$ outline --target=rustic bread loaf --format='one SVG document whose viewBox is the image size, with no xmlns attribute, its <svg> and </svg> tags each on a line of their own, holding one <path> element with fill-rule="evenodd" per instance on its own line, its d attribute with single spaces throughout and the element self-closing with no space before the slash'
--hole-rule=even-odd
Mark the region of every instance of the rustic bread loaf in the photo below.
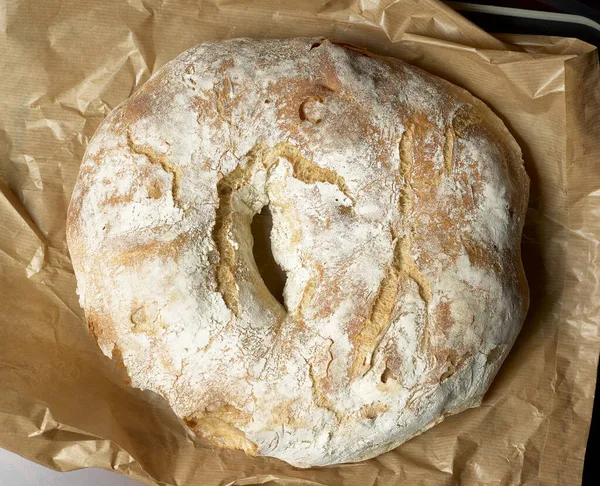
<svg viewBox="0 0 600 486">
<path fill-rule="evenodd" d="M 364 460 L 389 450 L 453 414 L 478 405 L 519 332 L 529 302 L 520 254 L 520 241 L 528 197 L 528 182 L 518 145 L 492 111 L 466 91 L 400 61 L 320 39 L 253 40 L 239 39 L 199 44 L 163 67 L 134 95 L 109 115 L 88 145 L 69 210 L 68 239 L 81 300 L 91 331 L 103 352 L 125 368 L 133 386 L 161 393 L 191 430 L 220 446 L 276 457 L 300 467 Z M 283 306 L 267 289 L 253 257 L 252 218 L 268 205 L 273 217 L 271 241 L 273 257 L 286 273 Z"/>
</svg>

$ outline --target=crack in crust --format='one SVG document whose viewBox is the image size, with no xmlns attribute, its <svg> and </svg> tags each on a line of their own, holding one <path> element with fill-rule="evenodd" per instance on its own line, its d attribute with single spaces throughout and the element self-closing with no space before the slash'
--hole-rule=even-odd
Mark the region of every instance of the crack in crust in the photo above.
<svg viewBox="0 0 600 486">
<path fill-rule="evenodd" d="M 314 402 L 320 408 L 327 410 L 333 414 L 338 423 L 342 423 L 345 419 L 343 415 L 334 408 L 330 398 L 325 394 L 322 382 L 325 378 L 320 377 L 315 374 L 313 365 L 305 357 L 304 359 L 308 367 L 308 373 L 311 383 L 311 390 Z"/>
<path fill-rule="evenodd" d="M 415 187 L 420 188 L 436 186 L 440 185 L 445 177 L 452 177 L 452 173 L 454 166 L 454 146 L 456 138 L 456 133 L 451 124 L 445 128 L 442 148 L 443 164 L 442 168 L 431 177 L 414 180 L 410 181 L 411 191 Z M 400 145 L 401 165 L 403 160 L 405 165 L 401 167 L 401 172 L 406 180 L 406 174 L 412 176 L 412 161 L 406 161 L 410 157 L 414 134 L 413 131 L 414 124 L 403 133 Z M 405 202 L 405 210 L 409 210 L 412 208 Z M 405 195 L 406 199 L 411 196 Z"/>
<path fill-rule="evenodd" d="M 443 147 L 444 167 L 444 171 L 446 176 L 450 176 L 452 172 L 453 166 L 455 136 L 454 129 L 451 127 L 453 126 L 448 126 L 445 131 L 444 145 Z"/>
<path fill-rule="evenodd" d="M 278 156 L 285 158 L 290 162 L 293 168 L 293 177 L 307 184 L 313 184 L 317 182 L 328 183 L 337 186 L 340 191 L 353 202 L 354 202 L 344 178 L 335 171 L 331 169 L 321 167 L 303 156 L 298 148 L 286 142 L 281 142 L 274 147 L 270 156 L 274 158 Z"/>
<path fill-rule="evenodd" d="M 217 288 L 228 308 L 233 312 L 235 316 L 239 316 L 239 298 L 235 275 L 237 254 L 230 240 L 230 234 L 234 226 L 233 194 L 249 183 L 257 167 L 261 166 L 268 171 L 277 162 L 277 158 L 282 157 L 289 161 L 293 169 L 293 177 L 307 184 L 312 184 L 320 182 L 336 185 L 341 192 L 354 202 L 344 178 L 331 169 L 323 168 L 301 155 L 299 149 L 288 143 L 282 142 L 269 149 L 262 144 L 256 144 L 245 156 L 248 160 L 245 166 L 240 165 L 219 180 L 217 184 L 217 194 L 219 202 L 216 213 L 212 235 L 220 259 L 216 271 Z"/>
<path fill-rule="evenodd" d="M 392 262 L 380 284 L 377 296 L 374 301 L 370 314 L 356 338 L 356 350 L 350 373 L 351 378 L 356 378 L 364 375 L 370 369 L 373 356 L 385 331 L 389 327 L 402 280 L 411 279 L 417 284 L 420 296 L 427 309 L 432 299 L 432 292 L 430 283 L 419 269 L 409 252 L 411 243 L 410 237 L 397 238 Z"/>
<path fill-rule="evenodd" d="M 350 370 L 349 377 L 353 379 L 364 376 L 372 366 L 372 359 L 386 330 L 391 323 L 392 315 L 400 289 L 401 281 L 409 279 L 414 281 L 418 287 L 420 297 L 423 301 L 427 310 L 432 300 L 432 291 L 430 283 L 418 267 L 415 261 L 410 254 L 411 236 L 397 237 L 396 232 L 392 228 L 392 238 L 396 240 L 392 261 L 380 283 L 377 295 L 372 305 L 370 314 L 355 339 L 355 354 Z M 399 145 L 400 164 L 399 171 L 404 183 L 399 197 L 399 211 L 401 219 L 406 221 L 408 215 L 414 206 L 414 191 L 412 181 L 413 161 L 413 141 L 414 123 L 403 132 Z M 427 329 L 428 315 L 425 320 Z"/>
<path fill-rule="evenodd" d="M 164 171 L 172 176 L 171 189 L 174 205 L 178 208 L 182 208 L 182 202 L 180 198 L 181 168 L 178 165 L 174 164 L 167 158 L 165 154 L 158 154 L 151 146 L 136 144 L 133 140 L 130 132 L 127 132 L 127 144 L 131 151 L 136 154 L 145 156 L 151 165 L 159 165 Z"/>
<path fill-rule="evenodd" d="M 413 193 L 412 180 L 413 159 L 412 154 L 414 124 L 411 124 L 402 134 L 399 144 L 399 151 L 400 163 L 399 172 L 403 179 L 404 183 L 400 191 L 399 204 L 399 212 L 401 216 L 407 215 L 412 210 L 414 197 Z"/>
<path fill-rule="evenodd" d="M 235 278 L 236 252 L 229 239 L 229 234 L 233 226 L 233 211 L 232 204 L 233 194 L 247 184 L 252 176 L 252 172 L 259 158 L 260 154 L 264 149 L 257 145 L 247 155 L 248 161 L 245 166 L 239 165 L 232 171 L 220 179 L 217 184 L 217 192 L 219 203 L 216 211 L 215 222 L 212 235 L 219 255 L 219 261 L 216 271 L 217 288 L 227 306 L 235 315 L 239 316 L 238 292 Z"/>
<path fill-rule="evenodd" d="M 408 218 L 414 207 L 415 193 L 413 178 L 414 152 L 414 134 L 415 124 L 411 123 L 403 133 L 399 145 L 400 171 L 404 181 L 404 186 L 400 197 L 399 206 L 400 216 L 408 236 L 399 241 L 400 247 L 396 244 L 395 253 L 400 259 L 400 266 L 406 278 L 412 279 L 417 285 L 419 289 L 419 296 L 423 300 L 425 308 L 425 321 L 421 349 L 428 340 L 429 326 L 429 308 L 432 297 L 431 285 L 419 268 L 410 254 L 412 239 L 412 230 L 408 223 Z M 453 153 L 454 137 L 454 131 L 450 127 L 450 132 L 446 130 L 446 143 L 443 150 L 445 164 L 444 171 L 451 170 Z M 372 357 L 378 345 L 378 342 L 370 355 Z"/>
</svg>

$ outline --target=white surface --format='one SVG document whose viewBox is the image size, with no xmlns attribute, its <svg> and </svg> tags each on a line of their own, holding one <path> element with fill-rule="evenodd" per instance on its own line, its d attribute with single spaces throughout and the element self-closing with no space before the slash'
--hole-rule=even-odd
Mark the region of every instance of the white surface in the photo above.
<svg viewBox="0 0 600 486">
<path fill-rule="evenodd" d="M 139 482 L 109 471 L 98 469 L 86 469 L 62 473 L 46 468 L 0 448 L 0 485 L 21 486 L 41 485 L 48 486 L 141 486 Z"/>
</svg>

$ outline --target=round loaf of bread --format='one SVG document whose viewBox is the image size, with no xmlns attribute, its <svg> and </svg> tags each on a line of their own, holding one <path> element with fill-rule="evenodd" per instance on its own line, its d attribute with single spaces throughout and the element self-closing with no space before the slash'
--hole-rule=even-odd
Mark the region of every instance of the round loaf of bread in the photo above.
<svg viewBox="0 0 600 486">
<path fill-rule="evenodd" d="M 280 458 L 298 467 L 358 461 L 381 454 L 433 426 L 446 416 L 478 405 L 518 335 L 529 301 L 520 255 L 520 241 L 528 197 L 528 182 L 518 145 L 492 111 L 466 91 L 395 59 L 374 56 L 357 48 L 320 39 L 279 40 L 238 39 L 203 43 L 185 52 L 157 72 L 143 87 L 108 116 L 89 144 L 72 197 L 67 231 L 80 297 L 90 329 L 103 352 L 125 369 L 133 386 L 159 392 L 190 429 L 219 446 Z M 252 219 L 267 206 L 272 214 L 271 252 L 286 277 L 282 304 L 267 289 L 253 255 Z"/>
</svg>

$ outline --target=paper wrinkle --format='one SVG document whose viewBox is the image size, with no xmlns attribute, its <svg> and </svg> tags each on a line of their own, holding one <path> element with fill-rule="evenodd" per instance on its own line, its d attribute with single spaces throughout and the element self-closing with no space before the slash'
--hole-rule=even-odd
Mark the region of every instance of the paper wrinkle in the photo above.
<svg viewBox="0 0 600 486">
<path fill-rule="evenodd" d="M 53 440 L 61 440 L 70 442 L 95 440 L 100 438 L 94 437 L 80 431 L 74 430 L 56 421 L 53 416 L 49 408 L 44 408 L 39 411 L 36 422 L 39 422 L 35 431 L 29 433 L 27 437 L 30 438 L 45 438 Z"/>
<path fill-rule="evenodd" d="M 44 236 L 32 220 L 24 207 L 8 187 L 0 179 L 0 207 L 1 211 L 0 218 L 0 227 L 3 233 L 0 240 L 4 245 L 0 246 L 2 253 L 10 258 L 19 265 L 24 265 L 25 273 L 28 278 L 41 270 L 44 264 L 47 244 Z"/>
<path fill-rule="evenodd" d="M 433 46 L 444 47 L 450 49 L 455 49 L 464 51 L 475 52 L 479 51 L 476 48 L 441 39 L 438 39 L 418 34 L 406 33 L 402 35 L 402 40 L 406 42 L 413 42 L 421 44 L 428 44 Z"/>
<path fill-rule="evenodd" d="M 408 2 L 403 0 L 396 0 L 387 5 L 383 6 L 381 18 L 378 23 L 391 41 L 396 42 L 402 40 L 402 36 L 406 34 L 414 34 L 437 38 L 452 43 L 496 49 L 507 48 L 502 42 L 482 30 L 477 28 L 469 21 L 463 17 L 457 15 L 449 6 L 434 0 L 427 0 L 417 3 Z M 379 2 L 379 8 L 381 11 L 382 4 L 387 2 Z"/>
<path fill-rule="evenodd" d="M 25 185 L 20 189 L 35 190 L 43 190 L 43 179 L 42 179 L 38 164 L 34 158 L 25 154 L 18 154 L 11 157 L 11 161 L 16 165 L 21 165 L 26 167 L 29 175 Z"/>
<path fill-rule="evenodd" d="M 377 2 L 357 0 L 339 1 L 323 2 L 323 6 L 316 11 L 317 15 L 327 18 L 350 23 L 363 23 L 375 27 L 381 25 L 381 18 L 384 14 L 385 9 L 377 8 Z M 384 3 L 389 3 L 389 0 Z M 242 1 L 241 4 L 246 3 Z"/>
<path fill-rule="evenodd" d="M 552 95 L 558 95 L 564 92 L 564 81 L 560 82 L 564 75 L 564 72 L 558 71 L 551 76 L 540 86 L 535 85 L 526 79 L 528 71 L 524 70 L 523 65 L 512 63 L 498 65 L 499 71 L 504 77 L 507 83 L 511 84 L 519 94 L 530 99 L 534 99 Z M 535 115 L 540 115 L 553 107 L 550 100 L 548 106 L 543 110 L 539 110 Z"/>
<path fill-rule="evenodd" d="M 45 289 L 51 293 L 60 303 L 61 306 L 72 314 L 75 318 L 81 319 L 83 311 L 73 309 L 54 288 L 50 285 L 44 285 Z"/>
<path fill-rule="evenodd" d="M 272 482 L 282 486 L 292 485 L 296 486 L 329 486 L 326 484 L 312 481 L 293 478 L 286 478 L 270 475 L 263 475 L 259 476 L 254 476 L 235 480 L 226 484 L 225 486 L 245 486 L 266 484 L 267 483 Z M 369 486 L 367 483 L 365 486 Z"/>
<path fill-rule="evenodd" d="M 141 13 L 147 12 L 149 14 L 154 17 L 156 9 L 151 6 L 146 5 L 152 3 L 158 4 L 159 9 L 162 7 L 166 0 L 156 0 L 152 1 L 138 0 L 127 0 L 127 4 L 129 5 Z"/>
<path fill-rule="evenodd" d="M 44 247 L 39 247 L 36 251 L 26 269 L 27 278 L 30 278 L 40 272 L 44 265 L 45 255 L 45 251 Z"/>
<path fill-rule="evenodd" d="M 436 0 L 358 0 L 293 2 L 232 0 L 194 2 L 155 0 L 106 1 L 92 6 L 90 2 L 14 0 L 0 13 L 0 65 L 8 75 L 0 78 L 0 96 L 5 107 L 0 114 L 0 276 L 0 430 L 0 446 L 58 470 L 103 466 L 153 485 L 248 485 L 252 484 L 369 486 L 416 485 L 542 484 L 568 486 L 579 483 L 592 406 L 600 337 L 600 141 L 598 137 L 600 76 L 594 47 L 576 39 L 508 34 L 492 37 Z M 273 459 L 245 457 L 244 453 L 214 449 L 192 437 L 158 396 L 126 387 L 122 372 L 100 353 L 88 332 L 75 293 L 76 286 L 63 235 L 67 206 L 87 141 L 108 112 L 138 88 L 162 64 L 200 41 L 242 35 L 280 37 L 307 35 L 327 37 L 405 59 L 466 88 L 494 108 L 521 144 L 532 181 L 532 195 L 523 242 L 523 255 L 532 296 L 530 312 L 519 338 L 480 407 L 459 414 L 387 454 L 367 462 L 299 471 Z"/>
<path fill-rule="evenodd" d="M 554 76 L 549 78 L 546 82 L 539 86 L 535 92 L 532 96 L 532 99 L 540 98 L 551 94 L 564 92 L 564 83 L 561 78 L 563 73 L 557 71 Z"/>
<path fill-rule="evenodd" d="M 123 70 L 128 69 L 133 73 L 135 81 L 127 95 L 131 95 L 140 82 L 144 81 L 150 76 L 151 70 L 139 48 L 139 44 L 134 33 L 130 31 L 126 38 L 117 45 L 115 51 L 121 54 L 117 62 L 110 58 L 93 72 L 74 86 L 57 95 L 56 99 L 61 105 L 70 107 L 77 113 L 83 116 L 88 116 L 92 114 L 100 114 L 104 115 L 115 107 L 103 100 L 104 92 L 110 87 L 113 80 L 119 76 Z M 90 106 L 92 106 L 91 114 L 87 112 Z M 64 136 L 58 136 L 59 140 Z"/>
<path fill-rule="evenodd" d="M 26 423 L 29 430 L 26 435 L 29 438 L 41 438 L 53 434 L 57 435 L 62 434 L 66 434 L 71 436 L 75 436 L 80 440 L 92 440 L 101 439 L 90 434 L 61 423 L 54 418 L 47 403 L 41 402 L 33 406 L 28 411 L 28 416 L 18 415 Z M 23 403 L 30 402 L 30 397 L 19 397 Z M 8 396 L 14 398 L 17 392 L 11 391 L 7 391 Z"/>
</svg>

